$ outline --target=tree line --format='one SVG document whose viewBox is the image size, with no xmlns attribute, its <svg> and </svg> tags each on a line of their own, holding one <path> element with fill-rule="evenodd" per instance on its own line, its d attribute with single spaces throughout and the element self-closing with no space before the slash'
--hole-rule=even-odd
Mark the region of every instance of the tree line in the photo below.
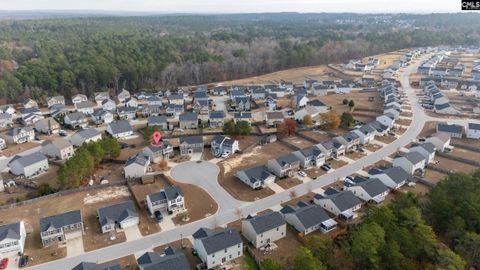
<svg viewBox="0 0 480 270">
<path fill-rule="evenodd" d="M 114 138 L 105 138 L 99 141 L 87 143 L 82 145 L 76 150 L 74 155 L 58 168 L 57 172 L 58 182 L 61 188 L 70 187 L 77 187 L 94 173 L 95 168 L 106 158 L 115 158 L 119 156 L 121 151 L 120 143 Z"/>
</svg>

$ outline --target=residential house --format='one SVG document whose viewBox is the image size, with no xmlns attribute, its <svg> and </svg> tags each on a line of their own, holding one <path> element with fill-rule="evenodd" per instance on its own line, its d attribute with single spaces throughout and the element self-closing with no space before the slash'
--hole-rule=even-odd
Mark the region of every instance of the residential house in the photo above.
<svg viewBox="0 0 480 270">
<path fill-rule="evenodd" d="M 55 105 L 65 105 L 65 97 L 63 96 L 55 96 L 51 97 L 47 97 L 46 101 L 48 109 Z"/>
<path fill-rule="evenodd" d="M 355 132 L 351 131 L 342 136 L 343 138 L 347 143 L 345 147 L 345 152 L 347 153 L 352 152 L 357 150 L 360 144 L 360 138 Z"/>
<path fill-rule="evenodd" d="M 184 98 L 183 94 L 172 94 L 168 96 L 168 100 L 169 104 L 180 105 L 184 106 Z"/>
<path fill-rule="evenodd" d="M 317 144 L 317 147 L 322 150 L 326 156 L 327 159 L 332 158 L 338 158 L 341 156 L 345 155 L 346 151 L 346 145 L 338 141 L 338 140 L 331 139 L 329 140 L 321 143 L 321 144 Z M 322 148 L 318 146 L 320 145 L 323 147 Z M 328 155 L 326 154 L 325 153 L 328 153 Z"/>
<path fill-rule="evenodd" d="M 156 216 L 156 212 L 168 212 L 172 213 L 181 212 L 186 210 L 184 195 L 180 187 L 176 186 L 170 186 L 163 189 L 159 192 L 154 193 L 147 195 L 146 200 L 147 207 L 152 217 Z"/>
<path fill-rule="evenodd" d="M 201 99 L 199 100 L 195 100 L 193 106 L 193 111 L 197 113 L 200 120 L 201 118 L 202 120 L 203 121 L 208 121 L 209 114 L 210 110 L 209 108 L 209 104 L 208 100 L 205 100 Z"/>
<path fill-rule="evenodd" d="M 314 203 L 319 205 L 327 211 L 337 216 L 344 221 L 348 221 L 354 219 L 357 215 L 354 213 L 361 208 L 362 203 L 351 191 L 347 190 L 342 191 L 338 191 L 332 188 L 328 188 L 323 194 L 316 194 L 314 197 Z"/>
<path fill-rule="evenodd" d="M 58 133 L 60 129 L 60 125 L 54 118 L 50 117 L 48 118 L 46 118 L 42 119 L 35 123 L 34 127 L 37 132 L 45 134 L 56 134 Z"/>
<path fill-rule="evenodd" d="M 317 80 L 313 79 L 308 79 L 304 80 L 304 81 L 303 85 L 305 89 L 309 89 L 315 86 L 318 82 Z"/>
<path fill-rule="evenodd" d="M 286 236 L 286 222 L 283 216 L 278 212 L 271 212 L 256 216 L 249 216 L 244 220 L 242 220 L 241 230 L 244 237 L 256 248 L 260 248 L 269 245 L 269 244 L 281 239 Z"/>
<path fill-rule="evenodd" d="M 179 116 L 179 125 L 180 129 L 194 129 L 198 128 L 198 114 L 193 112 L 185 112 Z"/>
<path fill-rule="evenodd" d="M 231 91 L 230 94 L 230 98 L 231 100 L 235 100 L 237 98 L 242 98 L 247 97 L 246 92 L 246 87 L 240 86 L 233 86 Z"/>
<path fill-rule="evenodd" d="M 374 121 L 368 124 L 375 130 L 376 134 L 376 135 L 381 136 L 385 136 L 389 132 L 391 128 L 385 125 L 384 125 L 378 121 Z"/>
<path fill-rule="evenodd" d="M 64 139 L 60 138 L 52 141 L 51 140 L 47 140 L 42 143 L 42 147 L 41 152 L 47 156 L 51 158 L 61 160 L 65 160 L 71 158 L 74 154 L 74 149 L 72 144 L 68 141 Z"/>
<path fill-rule="evenodd" d="M 385 106 L 384 109 L 383 114 L 389 114 L 394 117 L 395 120 L 399 118 L 400 116 L 401 110 L 394 106 Z"/>
<path fill-rule="evenodd" d="M 82 112 L 75 112 L 67 114 L 64 118 L 64 124 L 69 126 L 74 129 L 85 128 L 88 124 L 88 119 L 86 115 Z"/>
<path fill-rule="evenodd" d="M 8 147 L 7 146 L 5 139 L 1 138 L 0 139 L 0 150 L 2 150 Z M 0 180 L 0 192 L 3 191 L 2 188 L 3 186 L 1 185 L 2 183 Z"/>
<path fill-rule="evenodd" d="M 434 133 L 436 134 L 432 134 L 430 137 L 426 138 L 425 142 L 433 144 L 438 152 L 445 152 L 447 148 L 451 148 L 450 147 L 451 138 L 449 134 L 445 133 Z"/>
<path fill-rule="evenodd" d="M 13 124 L 13 118 L 12 114 L 8 113 L 0 113 L 0 128 L 4 128 L 9 127 Z"/>
<path fill-rule="evenodd" d="M 439 133 L 444 133 L 448 134 L 452 137 L 455 138 L 462 138 L 463 136 L 463 127 L 460 125 L 444 123 L 439 123 L 438 125 L 437 123 L 436 132 Z"/>
<path fill-rule="evenodd" d="M 251 88 L 250 86 L 251 94 L 252 99 L 257 100 L 264 100 L 266 96 L 266 91 L 264 87 L 260 86 L 252 86 Z"/>
<path fill-rule="evenodd" d="M 100 107 L 102 106 L 102 102 L 107 99 L 111 99 L 110 98 L 109 92 L 96 92 L 94 96 L 95 101 L 98 107 Z"/>
<path fill-rule="evenodd" d="M 322 102 L 319 100 L 315 99 L 307 102 L 307 106 L 311 106 L 318 110 L 320 114 L 327 113 L 329 109 L 327 105 L 326 105 Z"/>
<path fill-rule="evenodd" d="M 25 245 L 26 236 L 26 232 L 24 222 L 20 220 L 20 222 L 9 224 L 5 224 L 0 226 L 0 257 L 2 258 L 12 256 L 16 256 L 19 254 L 23 254 Z"/>
<path fill-rule="evenodd" d="M 411 175 L 413 175 L 419 172 L 423 171 L 426 166 L 426 160 L 424 156 L 417 152 L 411 152 L 401 156 L 395 157 L 393 161 L 393 166 L 396 167 L 400 167 L 404 170 Z"/>
<path fill-rule="evenodd" d="M 187 259 L 184 253 L 173 247 L 169 246 L 165 250 L 163 256 L 155 252 L 147 252 L 137 258 L 137 264 L 139 270 L 191 270 Z"/>
<path fill-rule="evenodd" d="M 70 137 L 70 142 L 76 147 L 80 147 L 83 143 L 96 142 L 102 139 L 102 137 L 101 132 L 94 128 L 90 128 L 88 129 L 84 129 L 77 132 Z"/>
<path fill-rule="evenodd" d="M 137 108 L 138 106 L 138 100 L 134 97 L 130 97 L 126 99 L 123 103 L 125 107 Z"/>
<path fill-rule="evenodd" d="M 390 190 L 382 181 L 377 178 L 372 178 L 368 179 L 361 177 L 356 176 L 353 181 L 344 183 L 344 190 L 350 191 L 361 200 L 367 202 L 371 202 L 376 204 L 380 204 L 384 201 Z"/>
<path fill-rule="evenodd" d="M 381 115 L 377 117 L 376 116 L 376 121 L 377 121 L 383 125 L 389 127 L 390 129 L 393 128 L 395 121 L 395 119 L 393 115 L 388 113 L 386 114 Z"/>
<path fill-rule="evenodd" d="M 46 217 L 40 219 L 40 234 L 42 243 L 44 247 L 46 247 L 56 243 L 62 244 L 67 242 L 67 241 L 82 237 L 84 233 L 83 222 L 82 215 L 80 210 L 76 210 Z"/>
<path fill-rule="evenodd" d="M 75 108 L 77 112 L 81 112 L 85 114 L 89 114 L 93 113 L 94 109 L 94 105 L 89 101 L 82 101 L 84 102 L 77 103 L 75 104 Z"/>
<path fill-rule="evenodd" d="M 147 104 L 151 106 L 155 105 L 157 106 L 161 106 L 163 105 L 162 100 L 160 97 L 154 95 L 147 98 Z"/>
<path fill-rule="evenodd" d="M 294 227 L 297 231 L 304 235 L 314 232 L 318 230 L 323 233 L 329 232 L 335 229 L 338 223 L 331 219 L 322 207 L 318 205 L 312 204 L 307 204 L 301 201 L 297 206 L 293 206 L 287 205 L 282 208 L 280 212 L 282 213 L 287 223 Z"/>
<path fill-rule="evenodd" d="M 184 106 L 182 105 L 168 104 L 166 108 L 166 115 L 168 116 L 172 116 L 177 117 L 184 112 Z"/>
<path fill-rule="evenodd" d="M 77 94 L 72 97 L 72 102 L 74 105 L 78 103 L 88 101 L 88 99 L 86 95 L 82 94 Z"/>
<path fill-rule="evenodd" d="M 296 95 L 294 96 L 295 108 L 299 109 L 305 107 L 307 104 L 309 100 L 306 96 L 307 95 Z"/>
<path fill-rule="evenodd" d="M 282 97 L 285 97 L 287 91 L 285 90 L 287 89 L 280 88 L 276 86 L 274 87 L 267 88 L 266 86 L 266 88 L 268 93 L 272 94 L 276 94 L 275 95 L 280 98 Z"/>
<path fill-rule="evenodd" d="M 268 169 L 278 177 L 282 178 L 285 177 L 289 177 L 293 176 L 294 172 L 300 168 L 300 162 L 299 158 L 292 153 L 277 158 L 268 160 L 267 165 Z"/>
<path fill-rule="evenodd" d="M 136 115 L 137 109 L 136 107 L 132 107 L 120 106 L 121 107 L 117 107 L 117 112 L 119 119 L 124 120 L 131 120 L 136 119 Z"/>
<path fill-rule="evenodd" d="M 286 89 L 288 91 L 292 91 L 294 87 L 293 88 L 293 83 L 294 82 L 290 81 L 281 80 L 279 84 L 279 88 L 284 89 Z"/>
<path fill-rule="evenodd" d="M 250 111 L 251 109 L 251 102 L 249 97 L 236 97 L 232 100 L 233 102 L 232 107 L 234 107 L 236 111 Z"/>
<path fill-rule="evenodd" d="M 26 99 L 23 103 L 23 108 L 29 109 L 32 108 L 38 108 L 38 103 L 34 100 L 30 98 Z"/>
<path fill-rule="evenodd" d="M 119 102 L 119 103 L 124 104 L 126 103 L 127 99 L 131 98 L 131 95 L 129 91 L 125 89 L 123 89 L 119 92 L 121 93 L 118 93 L 117 98 Z"/>
<path fill-rule="evenodd" d="M 370 178 L 376 178 L 382 181 L 382 183 L 391 189 L 397 189 L 401 187 L 407 183 L 411 179 L 411 175 L 401 167 L 393 167 L 386 169 L 380 169 L 376 168 L 369 170 L 368 174 Z"/>
<path fill-rule="evenodd" d="M 108 124 L 107 130 L 106 130 L 108 134 L 115 138 L 120 139 L 124 139 L 133 135 L 133 130 L 129 122 L 125 120 L 119 120 Z"/>
<path fill-rule="evenodd" d="M 474 123 L 468 123 L 466 131 L 466 136 L 467 138 L 476 139 L 480 139 L 480 124 Z"/>
<path fill-rule="evenodd" d="M 104 263 L 102 264 L 98 264 L 91 262 L 81 262 L 71 270 L 121 270 L 121 266 L 118 261 L 114 261 L 116 262 L 109 263 L 105 265 Z"/>
<path fill-rule="evenodd" d="M 142 153 L 139 153 L 135 155 L 128 158 L 125 164 L 123 169 L 124 175 L 126 179 L 136 178 L 140 178 L 146 175 L 150 167 L 150 158 Z"/>
<path fill-rule="evenodd" d="M 371 126 L 367 124 L 366 124 L 357 129 L 356 129 L 352 132 L 355 132 L 360 138 L 360 143 L 364 145 L 364 144 L 368 144 L 372 142 L 374 139 L 376 134 L 376 130 Z"/>
<path fill-rule="evenodd" d="M 317 167 L 317 168 L 321 166 L 325 163 L 325 156 L 323 152 L 316 146 L 312 146 L 293 152 L 293 154 L 297 157 L 300 162 L 300 166 L 305 169 L 307 169 L 311 167 Z"/>
<path fill-rule="evenodd" d="M 337 84 L 335 91 L 338 94 L 347 94 L 351 92 L 352 91 L 352 87 L 350 85 L 346 84 Z"/>
<path fill-rule="evenodd" d="M 216 135 L 213 139 L 211 143 L 211 149 L 212 153 L 216 156 L 220 156 L 226 154 L 228 155 L 233 154 L 240 150 L 239 147 L 239 142 L 236 140 L 232 139 L 229 137 L 221 135 Z"/>
<path fill-rule="evenodd" d="M 335 84 L 333 90 L 330 86 L 324 85 L 315 85 L 312 90 L 312 94 L 315 96 L 325 96 L 327 95 L 329 91 L 336 91 L 336 86 Z"/>
<path fill-rule="evenodd" d="M 162 141 L 158 146 L 150 145 L 145 148 L 144 147 L 143 153 L 144 155 L 149 157 L 151 162 L 155 163 L 159 163 L 162 159 L 168 159 L 173 157 L 174 156 L 174 152 L 173 147 L 170 143 L 170 142 L 166 140 L 162 140 Z"/>
<path fill-rule="evenodd" d="M 35 137 L 35 133 L 33 129 L 29 127 L 25 127 L 21 128 L 16 127 L 7 131 L 6 136 L 7 134 L 7 140 L 11 143 L 21 144 L 26 142 L 33 141 Z"/>
<path fill-rule="evenodd" d="M 15 114 L 16 110 L 15 109 L 15 105 L 11 104 L 7 104 L 3 105 L 0 105 L 0 113 L 7 113 L 11 115 Z"/>
<path fill-rule="evenodd" d="M 276 110 L 277 102 L 277 95 L 275 94 L 267 94 L 265 98 L 265 106 L 267 109 L 267 111 L 274 111 Z"/>
<path fill-rule="evenodd" d="M 224 111 L 210 111 L 209 116 L 209 126 L 212 128 L 223 127 L 224 125 L 225 114 Z"/>
<path fill-rule="evenodd" d="M 319 114 L 321 113 L 316 107 L 307 105 L 309 106 L 307 106 L 298 110 L 294 113 L 294 119 L 298 121 L 303 121 L 304 117 L 308 115 L 313 119 L 315 120 L 315 119 L 319 118 Z"/>
<path fill-rule="evenodd" d="M 108 99 L 104 99 L 101 103 L 101 106 L 103 110 L 112 112 L 116 111 L 117 107 L 116 102 L 109 98 Z"/>
<path fill-rule="evenodd" d="M 435 153 L 436 149 L 434 144 L 426 142 L 419 144 L 414 144 L 410 147 L 409 152 L 417 152 L 421 154 L 425 159 L 426 161 L 426 165 L 430 164 L 434 162 Z"/>
<path fill-rule="evenodd" d="M 20 176 L 21 175 L 27 178 L 33 177 L 43 173 L 47 171 L 49 167 L 47 157 L 39 151 L 23 156 L 18 155 L 12 158 L 8 164 L 9 169 L 10 167 L 10 172 L 14 175 Z"/>
<path fill-rule="evenodd" d="M 433 111 L 440 114 L 449 114 L 454 115 L 460 113 L 449 103 L 445 103 L 441 104 L 434 104 Z"/>
<path fill-rule="evenodd" d="M 228 228 L 215 231 L 205 228 L 201 228 L 192 235 L 194 240 L 194 247 L 197 252 L 198 256 L 203 262 L 207 269 L 210 269 L 224 264 L 243 256 L 243 242 L 238 232 L 234 229 L 230 229 Z"/>
<path fill-rule="evenodd" d="M 139 217 L 132 199 L 124 202 L 112 205 L 97 209 L 97 214 L 101 228 L 102 233 L 107 233 L 113 231 L 117 229 L 124 229 L 138 225 L 139 221 Z"/>
<path fill-rule="evenodd" d="M 102 109 L 97 109 L 90 115 L 93 122 L 94 122 L 98 125 L 99 124 L 109 124 L 114 121 L 114 117 L 112 113 L 110 111 L 106 111 Z"/>
<path fill-rule="evenodd" d="M 251 168 L 238 171 L 235 175 L 241 181 L 249 186 L 253 189 L 259 189 L 267 186 L 275 182 L 276 176 L 269 172 L 268 168 L 262 165 L 263 166 L 259 166 Z"/>
<path fill-rule="evenodd" d="M 196 89 L 193 95 L 193 100 L 196 101 L 206 101 L 208 107 L 208 95 L 206 90 L 201 88 L 197 89 Z"/>
<path fill-rule="evenodd" d="M 266 112 L 265 115 L 266 126 L 269 127 L 275 127 L 280 124 L 284 122 L 284 116 L 282 112 Z"/>
<path fill-rule="evenodd" d="M 235 123 L 239 121 L 245 121 L 249 123 L 251 123 L 252 119 L 252 113 L 248 112 L 237 112 L 233 114 L 235 115 L 234 116 L 233 120 Z"/>
<path fill-rule="evenodd" d="M 227 94 L 227 88 L 224 86 L 218 86 L 214 88 L 213 89 L 213 95 L 218 96 L 223 96 Z"/>
<path fill-rule="evenodd" d="M 167 130 L 168 128 L 167 118 L 164 116 L 149 116 L 147 120 L 147 126 L 156 126 L 161 130 Z"/>
<path fill-rule="evenodd" d="M 180 142 L 179 146 L 180 154 L 183 155 L 189 155 L 195 153 L 203 153 L 204 146 L 203 137 L 203 136 L 199 135 L 201 136 L 188 136 L 180 137 Z"/>
</svg>

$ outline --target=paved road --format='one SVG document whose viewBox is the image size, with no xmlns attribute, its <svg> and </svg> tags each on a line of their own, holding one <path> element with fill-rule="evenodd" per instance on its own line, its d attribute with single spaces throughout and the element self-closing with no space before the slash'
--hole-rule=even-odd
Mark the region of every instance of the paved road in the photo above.
<svg viewBox="0 0 480 270">
<path fill-rule="evenodd" d="M 180 163 L 171 170 L 170 175 L 176 180 L 183 183 L 193 184 L 202 188 L 206 191 L 216 200 L 219 207 L 219 212 L 227 211 L 229 209 L 234 209 L 247 203 L 245 202 L 237 200 L 221 187 L 217 180 L 220 170 L 218 166 L 208 161 L 203 161 L 199 163 L 195 161 L 190 161 L 188 162 Z"/>
<path fill-rule="evenodd" d="M 135 240 L 118 244 L 90 252 L 74 257 L 62 259 L 31 267 L 30 269 L 40 270 L 63 269 L 70 269 L 82 261 L 99 262 L 107 261 L 150 249 L 180 239 L 181 235 L 186 236 L 190 235 L 196 231 L 199 227 L 213 227 L 226 224 L 240 218 L 237 209 L 241 209 L 243 216 L 261 211 L 276 206 L 281 203 L 290 200 L 291 191 L 294 191 L 299 197 L 315 189 L 322 187 L 347 176 L 394 153 L 400 148 L 406 145 L 416 138 L 422 129 L 425 122 L 428 118 L 419 104 L 414 90 L 409 85 L 408 80 L 409 74 L 416 70 L 418 64 L 405 68 L 402 74 L 400 80 L 411 104 L 413 116 L 411 124 L 404 134 L 392 143 L 373 153 L 355 162 L 342 167 L 331 173 L 322 176 L 313 181 L 298 185 L 285 191 L 251 203 L 240 202 L 236 204 L 229 201 L 225 207 L 220 201 L 221 208 L 218 213 L 207 218 L 167 231 L 161 232 Z M 186 177 L 187 180 L 192 177 L 197 177 L 192 172 L 182 173 L 178 172 L 178 176 Z M 200 179 L 207 177 L 200 175 Z"/>
</svg>

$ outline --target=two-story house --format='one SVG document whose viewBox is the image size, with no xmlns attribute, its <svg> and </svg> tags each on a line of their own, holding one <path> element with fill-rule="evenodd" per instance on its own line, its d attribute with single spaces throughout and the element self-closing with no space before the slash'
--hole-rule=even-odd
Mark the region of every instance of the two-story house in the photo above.
<svg viewBox="0 0 480 270">
<path fill-rule="evenodd" d="M 55 96 L 51 97 L 47 97 L 46 101 L 48 109 L 55 105 L 65 105 L 65 97 L 63 96 Z"/>
<path fill-rule="evenodd" d="M 400 167 L 404 170 L 411 175 L 413 175 L 416 173 L 421 172 L 423 171 L 427 164 L 426 162 L 426 158 L 421 154 L 417 152 L 411 152 L 402 156 L 398 156 L 394 158 L 393 162 L 393 166 L 396 167 Z"/>
<path fill-rule="evenodd" d="M 163 140 L 157 145 L 150 145 L 144 148 L 143 150 L 143 154 L 148 157 L 149 157 L 150 161 L 154 163 L 158 163 L 163 159 L 168 159 L 173 157 L 174 155 L 174 151 L 173 147 L 168 140 Z"/>
<path fill-rule="evenodd" d="M 418 144 L 414 144 L 410 147 L 409 152 L 417 152 L 421 154 L 425 159 L 426 161 L 426 165 L 433 163 L 434 161 L 436 149 L 434 144 L 426 142 L 425 142 L 424 143 Z"/>
<path fill-rule="evenodd" d="M 338 191 L 332 188 L 328 188 L 323 194 L 316 194 L 314 197 L 314 203 L 319 205 L 327 211 L 333 214 L 343 220 L 348 221 L 356 217 L 355 211 L 360 210 L 362 203 L 352 192 L 347 190 L 343 191 Z"/>
<path fill-rule="evenodd" d="M 224 111 L 210 111 L 209 116 L 209 125 L 211 128 L 224 127 L 225 115 Z"/>
<path fill-rule="evenodd" d="M 211 150 L 214 156 L 221 156 L 225 154 L 230 155 L 228 154 L 233 154 L 240 150 L 238 141 L 222 135 L 216 135 L 212 141 L 211 144 Z"/>
<path fill-rule="evenodd" d="M 39 151 L 23 156 L 16 156 L 12 158 L 8 164 L 9 169 L 10 167 L 10 172 L 14 175 L 20 176 L 21 175 L 27 178 L 36 176 L 41 174 L 47 171 L 49 167 L 48 162 L 48 158 Z"/>
<path fill-rule="evenodd" d="M 24 252 L 26 233 L 24 222 L 20 220 L 20 222 L 9 224 L 5 224 L 0 226 L 0 257 L 4 257 L 15 256 L 19 254 Z"/>
<path fill-rule="evenodd" d="M 278 177 L 282 178 L 285 177 L 289 177 L 293 176 L 294 172 L 300 168 L 300 162 L 299 158 L 292 153 L 277 158 L 268 160 L 267 165 L 268 169 L 274 174 Z"/>
<path fill-rule="evenodd" d="M 82 215 L 80 210 L 76 210 L 72 211 L 59 214 L 52 216 L 45 217 L 40 219 L 40 234 L 42 243 L 44 247 L 49 246 L 55 243 L 63 244 L 69 240 L 75 239 L 83 236 L 84 232 Z"/>
<path fill-rule="evenodd" d="M 88 97 L 86 95 L 82 94 L 77 94 L 72 97 L 72 103 L 75 104 L 89 100 L 88 99 Z"/>
<path fill-rule="evenodd" d="M 93 128 L 88 128 L 90 129 L 84 129 L 77 132 L 70 137 L 70 142 L 76 147 L 80 147 L 83 143 L 96 142 L 102 139 L 102 134 L 97 129 Z"/>
<path fill-rule="evenodd" d="M 181 156 L 182 155 L 189 155 L 195 153 L 202 153 L 204 148 L 203 136 L 199 135 L 201 136 L 188 136 L 180 137 L 180 142 L 179 147 Z"/>
<path fill-rule="evenodd" d="M 90 115 L 93 122 L 95 122 L 97 125 L 102 124 L 108 124 L 114 121 L 114 115 L 109 111 L 108 111 L 101 109 L 97 109 Z"/>
<path fill-rule="evenodd" d="M 278 212 L 271 212 L 256 216 L 249 216 L 244 220 L 242 220 L 242 233 L 245 238 L 256 248 L 260 248 L 285 237 L 286 235 L 286 222 L 283 216 Z"/>
<path fill-rule="evenodd" d="M 168 130 L 168 126 L 167 119 L 165 116 L 149 116 L 147 119 L 147 126 L 155 126 L 159 128 L 161 130 Z"/>
<path fill-rule="evenodd" d="M 400 167 L 392 167 L 384 170 L 376 168 L 369 170 L 368 174 L 370 178 L 376 178 L 382 181 L 382 183 L 391 189 L 397 189 L 401 187 L 407 183 L 411 178 L 410 174 Z"/>
<path fill-rule="evenodd" d="M 33 129 L 29 127 L 24 127 L 22 128 L 16 127 L 7 131 L 7 140 L 11 143 L 21 144 L 26 142 L 33 141 L 35 137 L 35 133 Z"/>
<path fill-rule="evenodd" d="M 109 98 L 107 99 L 106 99 L 101 102 L 101 106 L 103 110 L 113 112 L 115 111 L 117 107 L 116 102 Z"/>
<path fill-rule="evenodd" d="M 80 112 L 72 112 L 74 113 L 67 114 L 64 118 L 64 124 L 70 126 L 70 127 L 75 129 L 84 128 L 88 125 L 88 119 L 86 115 L 84 113 Z"/>
<path fill-rule="evenodd" d="M 108 134 L 115 138 L 120 139 L 124 139 L 128 137 L 133 135 L 133 130 L 129 122 L 125 120 L 119 120 L 109 124 L 106 130 Z"/>
<path fill-rule="evenodd" d="M 52 140 L 47 140 L 42 143 L 42 148 L 41 152 L 47 156 L 54 159 L 62 160 L 66 160 L 70 158 L 74 155 L 74 149 L 72 144 L 68 141 L 64 139 L 58 139 L 51 141 Z"/>
<path fill-rule="evenodd" d="M 184 253 L 174 247 L 168 246 L 162 255 L 155 252 L 147 252 L 137 258 L 137 264 L 139 270 L 190 270 L 190 266 L 186 257 Z"/>
<path fill-rule="evenodd" d="M 376 204 L 380 204 L 384 201 L 390 190 L 382 181 L 377 178 L 372 178 L 368 179 L 361 177 L 356 176 L 351 182 L 344 182 L 344 190 L 348 190 L 350 191 L 361 200 L 367 202 L 371 202 Z"/>
<path fill-rule="evenodd" d="M 298 232 L 305 236 L 306 235 L 313 232 L 318 231 L 325 233 L 329 232 L 335 229 L 337 225 L 337 222 L 328 216 L 328 215 L 322 207 L 318 205 L 311 204 L 307 204 L 303 202 L 299 202 L 297 206 L 285 205 L 280 211 L 284 217 L 287 223 L 294 227 Z"/>
<path fill-rule="evenodd" d="M 182 114 L 179 116 L 179 125 L 180 129 L 194 129 L 198 128 L 198 117 L 197 113 L 191 112 L 187 112 Z"/>
<path fill-rule="evenodd" d="M 35 123 L 34 127 L 37 132 L 45 134 L 56 134 L 58 133 L 60 129 L 60 125 L 54 118 L 50 117 L 42 119 Z"/>
<path fill-rule="evenodd" d="M 325 163 L 325 156 L 322 151 L 318 147 L 314 146 L 312 146 L 293 152 L 293 154 L 297 157 L 300 162 L 300 166 L 305 169 L 307 169 L 313 167 L 317 167 L 317 168 L 321 166 Z"/>
<path fill-rule="evenodd" d="M 210 269 L 216 267 L 243 256 L 243 242 L 238 232 L 234 229 L 229 228 L 215 231 L 205 228 L 201 228 L 192 235 L 194 240 L 194 247 L 199 257 L 205 265 L 207 269 Z"/>
<path fill-rule="evenodd" d="M 150 160 L 148 156 L 146 156 L 142 153 L 138 153 L 137 155 L 132 156 L 128 158 L 125 164 L 123 169 L 125 178 L 129 179 L 132 178 L 140 178 L 146 175 L 146 174 L 149 169 L 150 164 Z"/>
<path fill-rule="evenodd" d="M 97 209 L 97 214 L 98 218 L 101 228 L 102 233 L 107 233 L 113 231 L 117 229 L 124 229 L 135 226 L 139 224 L 139 217 L 136 209 L 134 204 L 132 200 L 127 201 Z"/>
<path fill-rule="evenodd" d="M 147 207 L 152 217 L 157 216 L 156 212 L 159 211 L 160 213 L 165 212 L 175 213 L 176 212 L 182 212 L 186 210 L 185 199 L 182 190 L 177 186 L 169 186 L 159 192 L 147 195 L 146 199 Z"/>
</svg>

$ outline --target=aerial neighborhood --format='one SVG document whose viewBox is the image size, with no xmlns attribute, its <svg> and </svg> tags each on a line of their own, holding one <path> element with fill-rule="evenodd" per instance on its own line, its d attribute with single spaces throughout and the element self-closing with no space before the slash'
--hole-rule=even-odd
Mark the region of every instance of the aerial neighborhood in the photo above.
<svg viewBox="0 0 480 270">
<path fill-rule="evenodd" d="M 480 50 L 461 47 L 440 46 L 412 48 L 322 66 L 323 73 L 318 75 L 283 72 L 266 80 L 241 81 L 147 89 L 130 89 L 118 85 L 92 92 L 80 90 L 63 94 L 26 95 L 23 102 L 0 105 L 0 259 L 37 269 L 116 269 L 264 269 L 242 267 L 248 259 L 258 264 L 267 259 L 288 265 L 284 258 L 313 239 L 344 237 L 375 210 L 388 205 L 396 198 L 408 193 L 425 194 L 446 177 L 459 172 L 469 174 L 479 167 L 480 133 Z M 238 49 L 235 57 L 242 55 L 244 49 Z M 357 269 L 375 269 L 363 265 Z M 63 257 L 66 264 L 58 268 Z"/>
</svg>

